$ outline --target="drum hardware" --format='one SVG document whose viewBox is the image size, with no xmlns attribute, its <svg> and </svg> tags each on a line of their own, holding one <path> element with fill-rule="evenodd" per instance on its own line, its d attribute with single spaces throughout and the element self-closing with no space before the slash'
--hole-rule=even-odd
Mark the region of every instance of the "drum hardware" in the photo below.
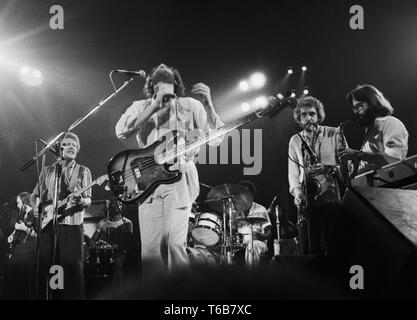
<svg viewBox="0 0 417 320">
<path fill-rule="evenodd" d="M 95 277 L 106 278 L 111 277 L 114 271 L 114 250 L 113 246 L 102 240 L 99 240 L 94 246 L 88 247 L 88 253 L 85 257 L 85 264 L 86 272 Z"/>
<path fill-rule="evenodd" d="M 227 264 L 232 264 L 232 258 L 236 251 L 240 249 L 236 243 L 236 238 L 233 237 L 233 222 L 238 220 L 243 223 L 244 216 L 243 212 L 251 208 L 253 200 L 253 196 L 249 190 L 238 184 L 223 184 L 214 187 L 208 194 L 206 202 L 215 212 L 222 215 L 223 229 L 220 246 L 221 250 L 221 262 Z"/>
<path fill-rule="evenodd" d="M 218 255 L 203 246 L 199 246 L 197 245 L 193 247 L 188 247 L 186 248 L 188 256 L 190 260 L 190 264 L 195 265 L 200 265 L 208 267 L 213 267 L 218 265 Z"/>
<path fill-rule="evenodd" d="M 253 200 L 253 196 L 249 190 L 238 184 L 223 184 L 215 187 L 209 192 L 206 201 L 213 210 L 218 213 L 222 215 L 224 208 L 224 201 L 230 199 L 234 209 L 236 213 L 241 213 L 249 209 L 252 205 Z"/>
</svg>

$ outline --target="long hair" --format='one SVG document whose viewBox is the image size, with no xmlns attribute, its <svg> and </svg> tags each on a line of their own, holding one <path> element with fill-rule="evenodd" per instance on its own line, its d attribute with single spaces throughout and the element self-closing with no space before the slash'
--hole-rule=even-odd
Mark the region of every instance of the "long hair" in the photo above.
<svg viewBox="0 0 417 320">
<path fill-rule="evenodd" d="M 174 92 L 177 97 L 184 97 L 185 95 L 185 87 L 182 80 L 181 76 L 178 70 L 172 67 L 169 67 L 172 71 L 174 75 Z M 149 75 L 147 76 L 143 90 L 143 92 L 147 98 L 151 98 L 154 94 L 154 85 L 152 81 L 152 76 L 155 71 L 158 67 L 154 67 Z"/>
<path fill-rule="evenodd" d="M 325 118 L 325 114 L 324 107 L 321 101 L 314 97 L 310 96 L 306 96 L 299 99 L 295 108 L 293 112 L 294 120 L 299 124 L 301 124 L 301 108 L 304 107 L 314 107 L 317 113 L 318 117 L 318 122 L 319 124 L 323 122 Z"/>
<path fill-rule="evenodd" d="M 394 110 L 387 98 L 383 94 L 383 93 L 373 86 L 368 84 L 364 85 L 359 85 L 354 89 L 348 93 L 346 97 L 348 101 L 352 104 L 353 99 L 361 102 L 365 102 L 368 104 L 375 116 L 386 116 L 394 114 Z"/>
</svg>

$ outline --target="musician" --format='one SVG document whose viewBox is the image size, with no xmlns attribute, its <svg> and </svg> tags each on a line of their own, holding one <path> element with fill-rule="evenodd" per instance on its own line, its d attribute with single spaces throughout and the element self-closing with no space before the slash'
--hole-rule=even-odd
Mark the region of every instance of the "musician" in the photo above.
<svg viewBox="0 0 417 320">
<path fill-rule="evenodd" d="M 88 167 L 78 164 L 75 159 L 80 150 L 80 141 L 77 135 L 72 133 L 67 133 L 60 143 L 60 153 L 61 157 L 59 161 L 46 167 L 41 173 L 39 179 L 42 188 L 37 184 L 32 193 L 31 198 L 31 202 L 34 208 L 37 208 L 37 203 L 41 200 L 44 205 L 53 200 L 55 186 L 54 181 L 55 169 L 57 164 L 62 165 L 62 171 L 58 193 L 59 200 L 63 200 L 69 195 L 68 207 L 71 213 L 59 222 L 57 235 L 58 239 L 56 256 L 58 264 L 63 267 L 64 275 L 64 290 L 54 290 L 58 294 L 56 298 L 71 299 L 80 299 L 84 298 L 83 253 L 83 229 L 84 209 L 91 205 L 91 189 L 79 194 L 73 192 L 91 184 L 91 173 Z M 49 273 L 49 268 L 53 263 L 51 260 L 51 248 L 53 244 L 52 223 L 49 223 L 40 233 L 41 241 L 40 268 L 41 274 L 40 289 L 40 298 L 44 298 L 45 290 L 46 278 Z M 43 194 L 40 194 L 40 189 L 43 190 Z"/>
<path fill-rule="evenodd" d="M 402 122 L 391 115 L 395 112 L 393 108 L 382 92 L 372 85 L 359 85 L 347 94 L 347 99 L 352 106 L 352 111 L 357 117 L 359 124 L 365 128 L 366 133 L 361 146 L 360 150 L 356 150 L 348 148 L 341 153 L 341 159 L 348 160 L 353 160 L 356 168 L 353 174 L 371 171 L 393 162 L 401 160 L 406 157 L 408 149 L 408 131 Z"/>
<path fill-rule="evenodd" d="M 325 110 L 321 101 L 311 96 L 306 96 L 299 99 L 293 113 L 294 119 L 303 130 L 290 138 L 288 155 L 289 159 L 288 166 L 289 191 L 294 197 L 294 203 L 300 210 L 308 209 L 310 214 L 300 232 L 303 238 L 301 252 L 320 254 L 326 253 L 327 248 L 336 219 L 335 206 L 338 200 L 338 190 L 335 181 L 329 179 L 329 169 L 337 165 L 336 154 L 339 147 L 337 132 L 337 128 L 322 125 L 325 118 Z M 307 200 L 308 208 L 302 208 Z M 310 177 L 307 181 L 304 177 Z"/>
<path fill-rule="evenodd" d="M 251 267 L 259 265 L 262 257 L 265 257 L 268 251 L 267 240 L 270 236 L 271 232 L 271 224 L 267 209 L 263 206 L 253 201 L 250 208 L 243 213 L 246 218 L 256 218 L 261 221 L 256 223 L 243 225 L 238 228 L 238 233 L 242 236 L 243 242 L 246 246 L 245 251 L 245 259 L 246 265 Z M 243 180 L 238 183 L 251 192 L 254 197 L 256 196 L 257 190 L 254 184 L 247 180 Z"/>
<path fill-rule="evenodd" d="M 175 69 L 164 64 L 160 65 L 154 68 L 147 79 L 144 90 L 147 99 L 133 102 L 116 124 L 116 135 L 120 140 L 135 134 L 139 148 L 145 148 L 158 140 L 165 134 L 173 130 L 178 130 L 185 134 L 187 140 L 187 133 L 194 132 L 196 128 L 205 131 L 217 129 L 223 124 L 213 106 L 209 88 L 201 83 L 194 85 L 192 91 L 203 103 L 190 97 L 184 97 L 184 86 L 179 72 Z M 187 266 L 189 262 L 186 250 L 186 241 L 188 226 L 188 220 L 191 213 L 191 207 L 199 192 L 198 174 L 193 160 L 195 153 L 181 157 L 178 162 L 172 166 L 173 169 L 178 168 L 182 173 L 181 179 L 173 184 L 159 186 L 139 207 L 139 221 L 142 251 L 142 275 L 148 271 L 169 270 L 175 267 Z M 212 145 L 217 144 L 221 141 L 214 141 Z"/>
<path fill-rule="evenodd" d="M 16 200 L 17 206 L 20 212 L 20 218 L 15 224 L 15 230 L 24 232 L 26 238 L 26 234 L 30 237 L 36 237 L 36 233 L 34 227 L 35 220 L 30 202 L 30 193 L 26 192 L 23 192 L 18 195 Z"/>
<path fill-rule="evenodd" d="M 7 298 L 12 299 L 28 299 L 32 298 L 33 290 L 33 282 L 35 262 L 35 247 L 36 233 L 33 226 L 36 222 L 30 203 L 30 193 L 26 192 L 22 192 L 17 196 L 15 204 L 20 213 L 14 219 L 14 230 L 8 238 L 9 250 L 9 265 L 5 283 L 6 290 L 5 291 Z"/>
<path fill-rule="evenodd" d="M 95 245 L 101 241 L 111 245 L 114 251 L 114 266 L 113 283 L 119 285 L 124 279 L 126 273 L 131 273 L 133 268 L 137 270 L 138 262 L 138 254 L 139 250 L 137 242 L 133 239 L 133 225 L 131 220 L 122 216 L 122 206 L 115 201 L 111 201 L 109 207 L 109 217 L 101 220 L 97 225 L 97 229 L 91 239 L 92 244 Z M 131 261 L 126 261 L 129 257 Z M 128 264 L 130 262 L 130 269 Z"/>
</svg>

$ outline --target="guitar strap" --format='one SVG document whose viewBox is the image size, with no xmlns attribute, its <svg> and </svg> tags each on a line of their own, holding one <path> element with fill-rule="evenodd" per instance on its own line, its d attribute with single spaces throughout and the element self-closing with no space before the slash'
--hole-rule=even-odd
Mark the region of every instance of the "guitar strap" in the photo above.
<svg viewBox="0 0 417 320">
<path fill-rule="evenodd" d="M 80 165 L 79 164 L 75 164 L 75 165 L 71 179 L 68 186 L 68 189 L 71 193 L 75 191 L 75 187 L 76 187 L 78 181 L 78 177 L 80 168 Z"/>
</svg>

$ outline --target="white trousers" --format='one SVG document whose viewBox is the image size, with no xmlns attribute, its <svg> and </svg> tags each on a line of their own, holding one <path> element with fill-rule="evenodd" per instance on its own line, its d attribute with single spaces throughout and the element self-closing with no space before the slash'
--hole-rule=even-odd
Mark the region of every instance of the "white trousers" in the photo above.
<svg viewBox="0 0 417 320">
<path fill-rule="evenodd" d="M 191 212 L 191 203 L 185 207 L 177 208 L 176 202 L 173 193 L 174 186 L 170 185 L 168 186 L 160 186 L 158 192 L 153 194 L 151 202 L 146 202 L 139 206 L 139 220 L 141 244 L 142 270 L 142 276 L 152 273 L 171 270 L 189 265 L 189 259 L 186 250 L 189 217 Z"/>
</svg>

